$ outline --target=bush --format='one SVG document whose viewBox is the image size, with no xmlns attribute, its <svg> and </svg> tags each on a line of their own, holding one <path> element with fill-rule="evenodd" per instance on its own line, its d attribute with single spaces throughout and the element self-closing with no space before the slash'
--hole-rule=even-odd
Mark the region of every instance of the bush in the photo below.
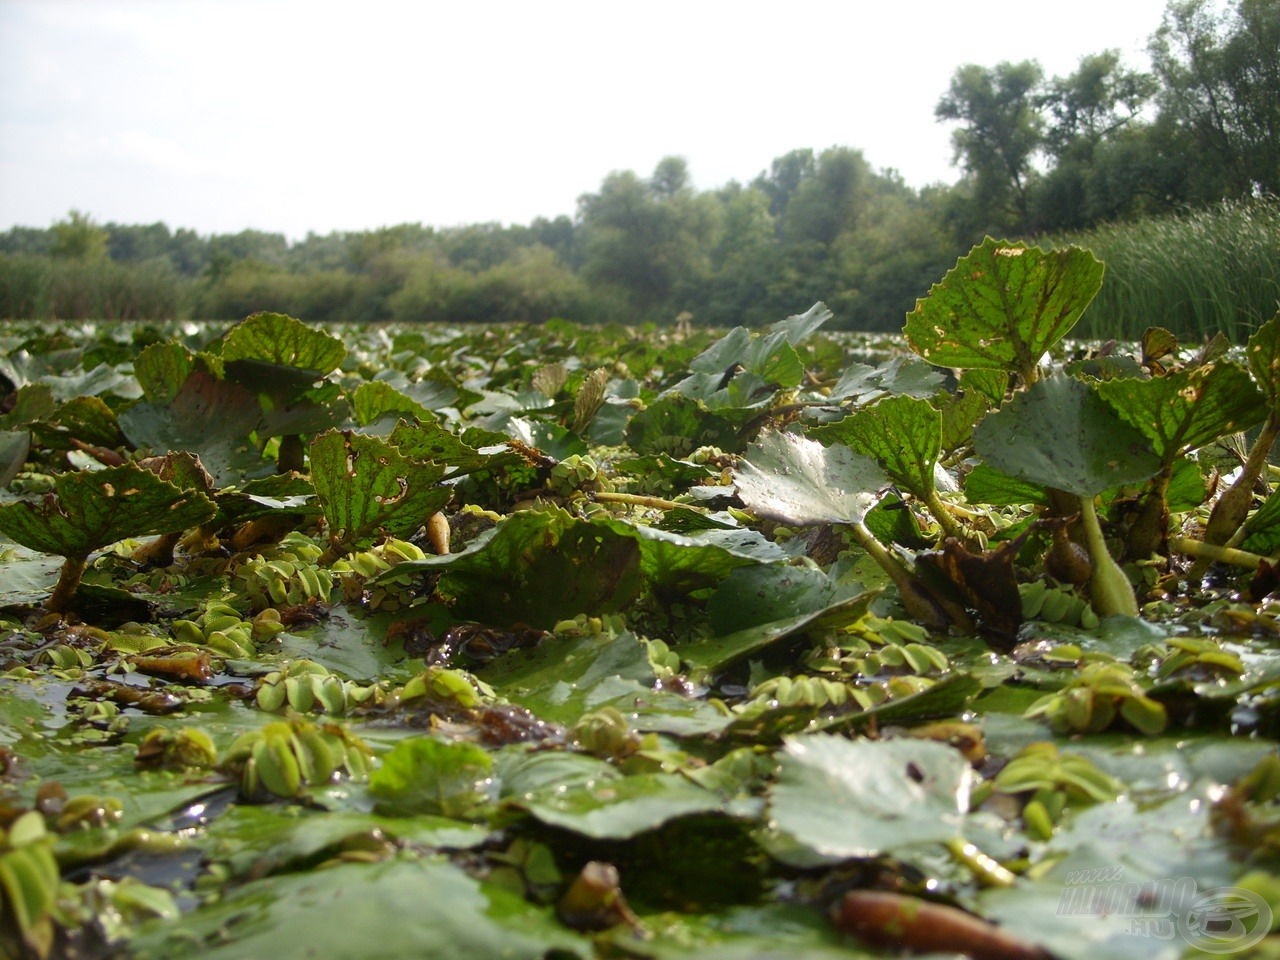
<svg viewBox="0 0 1280 960">
<path fill-rule="evenodd" d="M 0 316 L 9 319 L 23 319 L 42 318 L 47 316 L 47 305 L 51 276 L 51 263 L 48 257 L 28 254 L 0 254 Z"/>
</svg>

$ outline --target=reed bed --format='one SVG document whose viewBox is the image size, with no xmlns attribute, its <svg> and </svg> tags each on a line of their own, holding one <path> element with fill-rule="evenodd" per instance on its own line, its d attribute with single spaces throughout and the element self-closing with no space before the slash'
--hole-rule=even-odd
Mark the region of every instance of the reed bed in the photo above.
<svg viewBox="0 0 1280 960">
<path fill-rule="evenodd" d="M 1185 342 L 1204 339 L 1220 331 L 1235 343 L 1243 343 L 1253 329 L 1280 310 L 1280 197 L 1245 202 L 1225 202 L 1187 214 L 1108 225 L 1078 234 L 1054 238 L 1048 245 L 1076 244 L 1090 249 L 1108 266 L 1103 286 L 1074 334 L 1088 338 L 1134 340 L 1150 325 L 1169 328 Z"/>
</svg>

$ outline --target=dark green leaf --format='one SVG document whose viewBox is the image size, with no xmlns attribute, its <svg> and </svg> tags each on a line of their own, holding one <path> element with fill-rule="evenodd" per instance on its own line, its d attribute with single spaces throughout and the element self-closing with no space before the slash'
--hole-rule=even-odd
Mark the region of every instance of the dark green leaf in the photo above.
<svg viewBox="0 0 1280 960">
<path fill-rule="evenodd" d="M 7 429 L 26 426 L 35 421 L 52 419 L 57 409 L 57 403 L 51 390 L 45 384 L 28 384 L 21 387 L 10 396 L 12 407 L 0 415 L 0 425 Z"/>
<path fill-rule="evenodd" d="M 439 465 L 410 459 L 381 439 L 348 432 L 331 431 L 316 437 L 309 446 L 313 482 L 328 525 L 331 542 L 346 551 L 370 543 L 383 531 L 395 537 L 412 534 L 451 499 L 452 490 L 439 484 L 445 469 Z"/>
<path fill-rule="evenodd" d="M 557 785 L 512 801 L 541 822 L 592 838 L 620 840 L 654 829 L 673 819 L 694 814 L 714 812 L 723 809 L 724 803 L 718 795 L 699 786 L 680 775 L 657 773 L 605 778 L 569 786 Z"/>
<path fill-rule="evenodd" d="M 1143 433 L 1151 442 L 1156 453 L 1168 463 L 1189 449 L 1195 449 L 1223 436 L 1250 428 L 1266 416 L 1263 398 L 1247 372 L 1234 364 L 1218 362 L 1203 365 L 1148 379 L 1113 379 L 1098 383 L 1096 389 L 1120 417 Z"/>
<path fill-rule="evenodd" d="M 492 758 L 485 750 L 474 744 L 423 736 L 403 740 L 381 758 L 381 765 L 371 774 L 369 786 L 379 812 L 394 816 L 428 814 L 465 819 L 476 815 L 489 798 L 493 766 Z"/>
<path fill-rule="evenodd" d="M 989 465 L 1014 477 L 1088 497 L 1124 483 L 1145 480 L 1160 469 L 1160 461 L 1144 437 L 1134 428 L 1124 423 L 1088 386 L 1071 378 L 1060 376 L 1040 381 L 989 416 L 975 430 L 974 447 Z"/>
<path fill-rule="evenodd" d="M 24 468 L 30 448 L 30 431 L 24 430 L 0 430 L 0 488 L 8 486 L 9 482 Z"/>
<path fill-rule="evenodd" d="M 632 417 L 625 431 L 626 441 L 639 454 L 667 454 L 675 458 L 684 457 L 703 446 L 715 446 L 730 452 L 740 449 L 739 430 L 757 412 L 723 409 L 711 412 L 701 400 L 677 394 L 662 397 Z"/>
<path fill-rule="evenodd" d="M 211 518 L 216 508 L 203 493 L 182 490 L 133 464 L 90 472 L 65 473 L 56 477 L 54 492 L 39 501 L 21 501 L 0 506 L 0 531 L 25 546 L 64 557 L 80 557 L 124 538 L 181 531 Z"/>
</svg>

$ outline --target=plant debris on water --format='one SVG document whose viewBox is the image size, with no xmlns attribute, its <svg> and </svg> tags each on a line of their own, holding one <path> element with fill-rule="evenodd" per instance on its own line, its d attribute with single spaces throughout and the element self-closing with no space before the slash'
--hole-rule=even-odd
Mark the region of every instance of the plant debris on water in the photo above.
<svg viewBox="0 0 1280 960">
<path fill-rule="evenodd" d="M 825 333 L 822 304 L 761 330 L 545 326 L 322 328 L 260 312 L 231 327 L 0 326 L 0 953 L 17 958 L 328 957 L 844 957 L 936 952 L 1000 958 L 1156 958 L 1280 949 L 1268 935 L 1280 915 L 1280 495 L 1271 454 L 1280 425 L 1280 313 L 1241 342 L 1187 344 L 1154 326 L 1139 344 L 1083 344 L 1066 339 L 1103 281 L 1103 266 L 1083 249 L 1051 251 L 987 239 L 926 293 L 897 341 Z"/>
</svg>

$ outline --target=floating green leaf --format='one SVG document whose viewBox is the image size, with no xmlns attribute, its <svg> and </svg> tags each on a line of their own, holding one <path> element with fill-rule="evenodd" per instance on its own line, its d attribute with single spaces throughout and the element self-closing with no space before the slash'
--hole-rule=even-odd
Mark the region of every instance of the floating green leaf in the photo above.
<svg viewBox="0 0 1280 960">
<path fill-rule="evenodd" d="M 607 517 L 583 521 L 558 508 L 519 511 L 473 540 L 463 552 L 401 564 L 384 576 L 415 569 L 439 571 L 438 593 L 451 599 L 458 616 L 498 625 L 521 623 L 546 628 L 581 613 L 595 615 L 623 610 L 638 598 L 647 584 L 659 592 L 713 586 L 733 569 L 759 560 L 778 559 L 782 553 L 754 532 L 744 530 L 708 531 L 688 537 Z"/>
<path fill-rule="evenodd" d="M 369 786 L 379 812 L 395 816 L 429 814 L 464 819 L 475 816 L 487 801 L 493 769 L 492 757 L 480 747 L 466 742 L 451 742 L 423 735 L 402 741 L 382 758 L 381 766 L 371 775 Z"/>
<path fill-rule="evenodd" d="M 450 561 L 437 589 L 452 598 L 458 615 L 500 625 L 520 623 L 546 628 L 561 619 L 581 613 L 598 614 L 622 609 L 638 596 L 643 584 L 640 574 L 640 553 L 637 541 L 605 526 L 577 521 L 564 512 L 523 511 L 509 518 L 482 541 Z"/>
<path fill-rule="evenodd" d="M 632 728 L 641 731 L 657 730 L 679 734 L 709 733 L 724 728 L 732 718 L 709 702 L 656 688 L 657 678 L 646 646 L 635 634 L 604 629 L 595 635 L 550 637 L 532 648 L 514 650 L 478 669 L 477 674 L 501 696 L 522 704 L 547 721 L 571 725 L 586 712 L 611 705 L 623 713 Z"/>
<path fill-rule="evenodd" d="M 560 784 L 523 797 L 513 803 L 543 823 L 596 839 L 626 839 L 680 817 L 723 810 L 725 803 L 718 795 L 677 774 L 636 774 L 622 777 L 611 776 L 566 787 Z"/>
<path fill-rule="evenodd" d="M 681 658 L 694 666 L 714 671 L 734 661 L 757 653 L 769 644 L 811 630 L 842 626 L 855 621 L 866 611 L 878 591 L 865 591 L 860 585 L 836 582 L 822 572 L 803 567 L 763 564 L 736 569 L 728 576 L 708 601 L 708 616 L 715 635 L 678 647 Z"/>
<path fill-rule="evenodd" d="M 257 960 L 271 956 L 364 957 L 374 950 L 383 957 L 413 957 L 419 960 L 453 960 L 458 957 L 501 957 L 513 960 L 540 960 L 552 954 L 589 960 L 593 953 L 586 939 L 557 923 L 550 909 L 531 906 L 520 893 L 476 880 L 443 860 L 405 858 L 370 864 L 351 864 L 278 876 L 245 884 L 182 918 L 181 924 L 153 923 L 144 928 L 131 946 L 133 960 L 163 960 L 192 951 L 215 960 Z"/>
<path fill-rule="evenodd" d="M 826 733 L 789 738 L 781 755 L 778 781 L 770 796 L 771 824 L 795 843 L 817 855 L 830 858 L 870 857 L 887 852 L 902 853 L 911 847 L 943 842 L 961 835 L 973 776 L 968 764 L 957 750 L 936 742 L 912 739 L 852 741 Z"/>
<path fill-rule="evenodd" d="M 881 497 L 888 480 L 875 462 L 844 447 L 825 447 L 820 443 L 793 434 L 773 431 L 765 434 L 750 449 L 735 472 L 735 485 L 744 503 L 759 515 L 798 525 L 829 523 L 860 523 Z"/>
</svg>

